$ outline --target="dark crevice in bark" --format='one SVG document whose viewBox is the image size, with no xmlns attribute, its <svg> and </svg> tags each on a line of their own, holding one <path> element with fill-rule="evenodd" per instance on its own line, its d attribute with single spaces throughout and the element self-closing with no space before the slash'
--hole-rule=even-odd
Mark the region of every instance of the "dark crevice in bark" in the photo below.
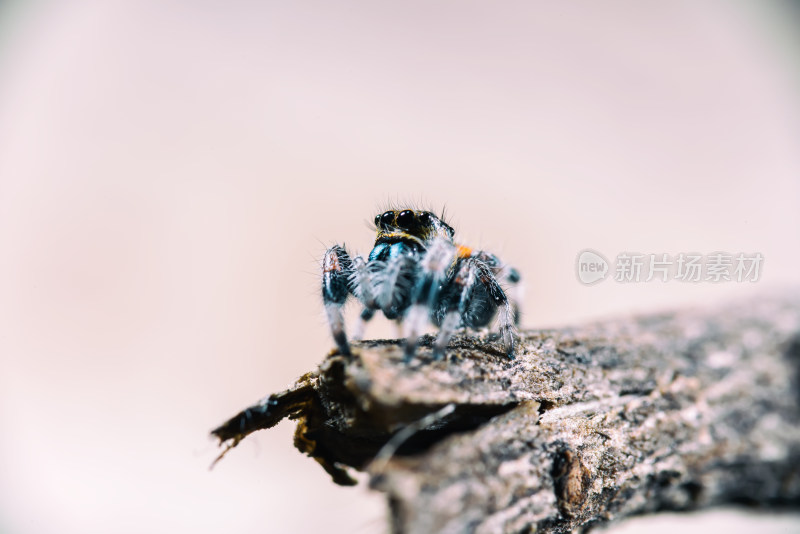
<svg viewBox="0 0 800 534">
<path fill-rule="evenodd" d="M 364 469 L 403 427 L 442 408 L 442 404 L 421 404 L 405 407 L 403 422 L 394 421 L 396 415 L 386 411 L 366 411 L 359 406 L 357 397 L 347 387 L 344 372 L 349 359 L 335 354 L 324 363 L 318 375 L 305 374 L 294 388 L 270 396 L 236 415 L 210 433 L 222 443 L 229 443 L 220 458 L 250 433 L 272 427 L 285 418 L 299 421 L 294 440 L 297 448 L 315 458 L 338 484 L 351 485 L 355 483 L 342 466 Z M 399 457 L 420 454 L 449 436 L 472 431 L 518 406 L 515 401 L 501 404 L 459 404 L 451 413 L 425 428 L 420 429 L 402 441 L 392 454 Z M 382 341 L 381 345 L 401 346 L 396 342 Z"/>
</svg>

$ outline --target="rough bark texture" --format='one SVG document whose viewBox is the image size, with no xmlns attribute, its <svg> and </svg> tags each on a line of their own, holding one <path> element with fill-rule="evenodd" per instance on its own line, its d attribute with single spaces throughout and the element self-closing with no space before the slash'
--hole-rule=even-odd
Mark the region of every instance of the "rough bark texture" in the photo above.
<svg viewBox="0 0 800 534">
<path fill-rule="evenodd" d="M 292 388 L 262 400 L 212 432 L 229 449 L 252 431 L 273 426 L 285 416 L 297 420 L 296 447 L 315 458 L 340 485 L 352 483 L 346 466 L 369 472 L 372 486 L 388 495 L 393 531 L 405 533 L 452 532 L 570 532 L 627 516 L 664 510 L 687 510 L 726 502 L 796 508 L 800 502 L 800 300 L 796 296 L 756 299 L 709 311 L 687 311 L 614 320 L 565 329 L 522 332 L 516 360 L 507 360 L 497 340 L 458 336 L 451 344 L 446 362 L 430 360 L 430 338 L 425 339 L 416 359 L 407 365 L 395 340 L 356 343 L 352 359 L 332 353 L 317 370 L 302 376 Z"/>
</svg>

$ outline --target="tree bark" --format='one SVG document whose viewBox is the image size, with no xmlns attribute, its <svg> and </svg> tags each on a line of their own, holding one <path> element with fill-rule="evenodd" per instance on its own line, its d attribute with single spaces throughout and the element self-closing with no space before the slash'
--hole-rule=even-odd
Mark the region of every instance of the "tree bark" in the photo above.
<svg viewBox="0 0 800 534">
<path fill-rule="evenodd" d="M 451 342 L 446 361 L 431 361 L 431 336 L 424 338 L 415 360 L 405 364 L 398 341 L 366 341 L 354 345 L 352 358 L 331 353 L 316 371 L 306 374 L 290 389 L 270 396 L 236 416 L 212 432 L 228 450 L 253 431 L 273 426 L 286 416 L 298 421 L 295 446 L 317 460 L 339 484 L 352 484 L 349 467 L 368 472 L 371 486 L 388 495 L 393 530 L 399 533 L 460 532 L 570 532 L 631 515 L 667 510 L 688 510 L 729 502 L 774 507 L 797 507 L 800 502 L 800 298 L 796 294 L 777 298 L 759 298 L 712 310 L 692 310 L 611 320 L 571 328 L 522 331 L 515 360 L 508 360 L 498 339 L 461 336 Z"/>
</svg>

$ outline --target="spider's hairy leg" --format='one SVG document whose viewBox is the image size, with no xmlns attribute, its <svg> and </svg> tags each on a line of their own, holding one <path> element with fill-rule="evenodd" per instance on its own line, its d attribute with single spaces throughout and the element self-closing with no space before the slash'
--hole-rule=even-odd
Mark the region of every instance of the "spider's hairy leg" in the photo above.
<svg viewBox="0 0 800 534">
<path fill-rule="evenodd" d="M 474 286 L 474 281 L 477 276 L 475 262 L 467 257 L 463 257 L 458 260 L 453 276 L 442 295 L 443 304 L 446 308 L 434 346 L 433 356 L 435 360 L 442 359 L 449 342 L 459 325 L 463 323 L 463 319 L 470 303 L 470 297 Z"/>
<path fill-rule="evenodd" d="M 500 274 L 499 281 L 506 284 L 507 288 L 505 292 L 511 306 L 513 321 L 514 326 L 519 326 L 521 315 L 521 303 L 523 299 L 523 287 L 520 274 L 516 268 L 507 265 L 502 270 Z"/>
<path fill-rule="evenodd" d="M 459 312 L 465 325 L 471 328 L 479 328 L 487 325 L 499 308 L 499 328 L 507 356 L 512 360 L 515 346 L 514 335 L 514 313 L 511 303 L 501 287 L 490 265 L 478 257 L 471 257 L 465 261 L 459 272 L 463 289 L 459 306 Z"/>
<path fill-rule="evenodd" d="M 351 337 L 354 340 L 359 340 L 363 339 L 366 328 L 366 324 L 372 319 L 375 314 L 376 310 L 368 307 L 364 307 L 361 313 L 355 323 Z"/>
<path fill-rule="evenodd" d="M 499 283 L 508 287 L 505 293 L 510 303 L 513 314 L 513 321 L 514 325 L 518 326 L 520 321 L 521 313 L 521 303 L 523 299 L 523 286 L 521 283 L 521 276 L 518 270 L 510 265 L 503 263 L 496 255 L 483 251 L 479 251 L 475 256 L 485 262 L 492 272 Z"/>
<path fill-rule="evenodd" d="M 476 283 L 481 283 L 486 287 L 488 294 L 494 305 L 499 308 L 499 329 L 507 355 L 510 359 L 514 359 L 514 347 L 515 349 L 514 335 L 515 313 L 508 298 L 490 269 L 480 269 Z"/>
<path fill-rule="evenodd" d="M 412 303 L 404 321 L 406 342 L 405 343 L 405 353 L 406 361 L 410 361 L 414 354 L 421 333 L 430 318 L 431 312 L 440 292 L 442 284 L 447 278 L 457 251 L 453 244 L 443 239 L 438 239 L 431 244 L 420 260 L 420 272 L 412 293 Z"/>
<path fill-rule="evenodd" d="M 448 311 L 442 321 L 439 332 L 434 343 L 433 352 L 433 360 L 440 360 L 444 357 L 445 351 L 449 342 L 456 330 L 460 321 L 460 314 L 456 311 Z"/>
<path fill-rule="evenodd" d="M 392 319 L 399 318 L 403 309 L 408 307 L 414 283 L 415 263 L 414 255 L 402 253 L 389 259 L 385 262 L 379 261 L 369 262 L 375 265 L 372 281 L 373 291 L 375 295 L 375 305 L 382 310 L 386 317 Z"/>
<path fill-rule="evenodd" d="M 403 317 L 398 317 L 394 322 L 394 327 L 395 337 L 399 339 L 403 338 L 404 336 Z"/>
<path fill-rule="evenodd" d="M 323 275 L 322 280 L 322 295 L 326 313 L 333 337 L 341 354 L 346 355 L 351 354 L 344 327 L 344 320 L 342 310 L 350 291 L 349 282 L 352 271 L 352 263 L 347 251 L 342 247 L 336 244 L 325 252 L 322 264 Z"/>
<path fill-rule="evenodd" d="M 356 297 L 360 301 L 365 305 L 355 324 L 353 330 L 352 339 L 359 340 L 363 338 L 366 327 L 366 323 L 370 321 L 374 315 L 377 308 L 375 302 L 375 297 L 372 290 L 371 275 L 367 262 L 360 256 L 352 257 L 352 270 L 349 280 L 351 291 Z"/>
<path fill-rule="evenodd" d="M 500 307 L 499 329 L 508 358 L 513 360 L 515 358 L 514 353 L 515 346 L 514 335 L 514 326 L 516 318 L 516 315 L 504 294 L 503 297 L 504 301 Z M 497 289 L 502 290 L 497 285 Z"/>
</svg>

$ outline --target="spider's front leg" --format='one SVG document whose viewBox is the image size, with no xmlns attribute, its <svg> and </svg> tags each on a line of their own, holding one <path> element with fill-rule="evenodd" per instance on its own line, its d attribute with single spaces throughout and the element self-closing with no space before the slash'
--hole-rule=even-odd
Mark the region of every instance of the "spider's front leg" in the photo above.
<svg viewBox="0 0 800 534">
<path fill-rule="evenodd" d="M 344 327 L 344 319 L 342 309 L 350 292 L 349 282 L 353 271 L 352 262 L 346 250 L 339 245 L 335 245 L 326 251 L 322 264 L 322 293 L 326 314 L 334 340 L 341 354 L 346 355 L 351 354 Z"/>
<path fill-rule="evenodd" d="M 364 307 L 355 324 L 352 334 L 352 339 L 357 340 L 362 340 L 367 323 L 372 319 L 375 313 L 375 296 L 373 295 L 371 279 L 372 277 L 369 266 L 362 257 L 357 256 L 351 259 L 352 271 L 350 278 L 350 287 L 352 292 L 358 300 L 364 303 Z"/>
<path fill-rule="evenodd" d="M 420 273 L 412 292 L 411 306 L 404 320 L 405 331 L 405 355 L 406 361 L 410 361 L 415 352 L 421 332 L 430 318 L 443 284 L 452 268 L 456 250 L 453 244 L 443 239 L 433 242 L 420 260 Z"/>
<path fill-rule="evenodd" d="M 353 273 L 350 279 L 350 287 L 353 294 L 364 306 L 355 326 L 353 338 L 360 339 L 363 334 L 366 324 L 375 315 L 376 311 L 381 310 L 387 318 L 400 320 L 403 312 L 409 305 L 409 300 L 413 287 L 416 265 L 412 255 L 406 253 L 391 257 L 387 260 L 375 258 L 366 263 L 360 256 L 352 258 Z"/>
</svg>

